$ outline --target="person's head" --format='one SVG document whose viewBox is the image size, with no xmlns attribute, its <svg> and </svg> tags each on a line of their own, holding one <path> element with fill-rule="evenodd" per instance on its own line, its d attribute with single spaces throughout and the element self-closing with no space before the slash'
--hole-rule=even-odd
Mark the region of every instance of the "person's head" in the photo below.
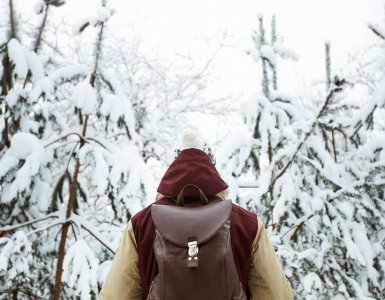
<svg viewBox="0 0 385 300">
<path fill-rule="evenodd" d="M 183 135 L 181 145 L 176 151 L 176 157 L 167 170 L 164 175 L 157 190 L 158 194 L 157 199 L 166 196 L 175 198 L 186 184 L 193 184 L 198 186 L 203 191 L 206 196 L 211 197 L 216 196 L 225 199 L 228 194 L 228 186 L 221 178 L 215 167 L 215 160 L 210 149 L 197 134 L 190 132 Z M 190 197 L 196 197 L 196 190 L 186 191 L 186 195 Z"/>
</svg>

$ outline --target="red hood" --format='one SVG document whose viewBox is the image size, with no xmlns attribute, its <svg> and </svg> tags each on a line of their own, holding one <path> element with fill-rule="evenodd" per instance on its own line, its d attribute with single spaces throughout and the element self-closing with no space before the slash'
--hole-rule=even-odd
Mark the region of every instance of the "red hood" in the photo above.
<svg viewBox="0 0 385 300">
<path fill-rule="evenodd" d="M 160 194 L 170 196 L 177 197 L 183 187 L 188 184 L 194 184 L 201 188 L 205 195 L 209 197 L 214 195 L 228 188 L 228 186 L 221 178 L 213 163 L 211 161 L 208 155 L 204 152 L 198 149 L 190 148 L 181 151 L 177 157 L 167 170 L 164 175 L 157 190 Z M 185 196 L 190 197 L 199 197 L 197 192 L 193 189 L 186 188 L 185 192 Z"/>
</svg>

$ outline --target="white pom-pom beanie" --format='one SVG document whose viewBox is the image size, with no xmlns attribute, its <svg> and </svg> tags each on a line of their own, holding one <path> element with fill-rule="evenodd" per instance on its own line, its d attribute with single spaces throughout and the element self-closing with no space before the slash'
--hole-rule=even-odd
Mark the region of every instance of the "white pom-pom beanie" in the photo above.
<svg viewBox="0 0 385 300">
<path fill-rule="evenodd" d="M 203 140 L 198 134 L 191 132 L 187 132 L 183 134 L 182 139 L 182 144 L 180 148 L 180 150 L 188 149 L 191 148 L 195 148 L 203 151 L 204 149 L 205 144 Z"/>
</svg>

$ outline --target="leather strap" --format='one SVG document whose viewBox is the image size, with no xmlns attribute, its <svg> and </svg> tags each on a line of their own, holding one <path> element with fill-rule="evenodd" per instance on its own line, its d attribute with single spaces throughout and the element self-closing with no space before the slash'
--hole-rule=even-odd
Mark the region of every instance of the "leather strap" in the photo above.
<svg viewBox="0 0 385 300">
<path fill-rule="evenodd" d="M 199 187 L 193 184 L 186 184 L 182 189 L 177 198 L 176 204 L 179 206 L 184 206 L 184 190 L 188 187 L 193 187 L 197 189 L 199 191 L 200 195 L 200 200 L 202 204 L 203 205 L 208 204 L 208 200 L 207 198 Z"/>
</svg>

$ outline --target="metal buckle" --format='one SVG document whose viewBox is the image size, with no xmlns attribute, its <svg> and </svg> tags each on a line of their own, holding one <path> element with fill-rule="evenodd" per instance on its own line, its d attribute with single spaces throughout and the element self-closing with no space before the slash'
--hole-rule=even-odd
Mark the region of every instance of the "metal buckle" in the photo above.
<svg viewBox="0 0 385 300">
<path fill-rule="evenodd" d="M 189 257 L 194 257 L 198 255 L 199 250 L 197 241 L 191 241 L 193 242 L 188 242 L 188 253 Z"/>
</svg>

